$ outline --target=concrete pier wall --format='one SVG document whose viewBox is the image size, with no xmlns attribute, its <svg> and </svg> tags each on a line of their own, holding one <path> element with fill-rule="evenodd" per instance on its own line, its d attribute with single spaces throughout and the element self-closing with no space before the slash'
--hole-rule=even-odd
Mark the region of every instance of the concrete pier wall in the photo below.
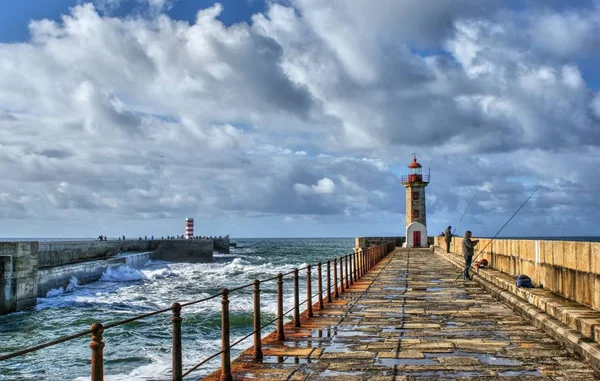
<svg viewBox="0 0 600 381">
<path fill-rule="evenodd" d="M 600 311 L 600 254 L 600 243 L 590 242 L 538 240 L 525 240 L 495 239 L 488 245 L 491 239 L 481 239 L 476 248 L 476 254 L 487 245 L 486 249 L 476 260 L 484 258 L 488 260 L 491 267 L 504 273 L 515 277 L 521 274 L 525 274 L 531 278 L 534 284 L 556 293 L 569 299 Z M 462 247 L 462 237 L 454 237 L 451 244 L 451 251 L 455 253 L 461 253 Z M 435 237 L 435 245 L 445 249 L 444 237 Z"/>
<path fill-rule="evenodd" d="M 110 259 L 89 261 L 39 269 L 38 278 L 37 297 L 46 297 L 48 291 L 62 287 L 66 289 L 72 277 L 77 278 L 79 284 L 87 283 L 99 280 L 108 267 L 116 267 L 126 265 L 126 258 L 112 258 Z"/>
<path fill-rule="evenodd" d="M 156 251 L 152 253 L 151 258 L 153 259 L 177 262 L 199 263 L 212 262 L 213 258 L 214 243 L 212 239 L 195 239 L 193 240 L 165 240 L 161 242 Z"/>
<path fill-rule="evenodd" d="M 18 311 L 36 305 L 37 301 L 38 269 L 38 242 L 0 242 L 0 281 L 0 314 Z"/>
<path fill-rule="evenodd" d="M 49 290 L 67 286 L 74 275 L 81 284 L 98 280 L 108 267 L 127 265 L 126 258 L 118 257 L 118 253 L 133 252 L 151 252 L 148 258 L 176 262 L 204 263 L 213 261 L 213 250 L 229 253 L 229 238 L 221 239 L 155 240 L 101 241 L 82 241 L 78 242 L 68 241 L 40 242 L 0 242 L 0 315 L 25 309 L 36 305 L 38 297 L 44 297 Z"/>
<path fill-rule="evenodd" d="M 224 253 L 229 253 L 229 238 L 213 238 L 215 239 L 169 240 L 137 240 L 115 241 L 56 241 L 39 243 L 39 268 L 48 267 L 77 263 L 84 261 L 114 257 L 117 253 L 132 252 L 160 251 L 162 260 L 173 261 L 179 261 L 208 262 L 212 261 L 212 250 Z"/>
<path fill-rule="evenodd" d="M 157 250 L 161 243 L 168 240 L 128 240 L 124 241 L 65 241 L 39 242 L 39 267 L 50 267 L 97 259 L 109 258 L 119 253 L 126 252 L 140 252 Z"/>
<path fill-rule="evenodd" d="M 213 246 L 214 250 L 220 253 L 229 253 L 230 251 L 230 240 L 227 236 L 226 238 L 215 238 L 213 239 L 214 243 Z"/>
<path fill-rule="evenodd" d="M 376 246 L 381 244 L 387 241 L 395 241 L 395 246 L 401 247 L 405 241 L 405 237 L 396 237 L 355 237 L 355 249 L 364 249 L 372 246 Z"/>
</svg>

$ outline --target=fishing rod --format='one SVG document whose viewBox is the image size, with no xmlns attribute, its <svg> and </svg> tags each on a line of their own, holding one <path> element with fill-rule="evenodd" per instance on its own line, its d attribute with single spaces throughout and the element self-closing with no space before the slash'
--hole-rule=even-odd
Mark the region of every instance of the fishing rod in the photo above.
<svg viewBox="0 0 600 381">
<path fill-rule="evenodd" d="M 472 261 L 478 257 L 491 243 L 498 235 L 503 229 L 516 215 L 531 198 L 538 190 L 541 186 L 539 184 L 531 194 L 508 220 L 498 231 L 486 245 L 479 252 L 472 260 Z M 456 281 L 464 274 L 465 270 L 463 268 L 463 270 L 458 276 L 455 280 Z"/>
<path fill-rule="evenodd" d="M 457 225 L 451 233 L 451 236 L 453 236 L 455 232 L 456 232 L 458 227 L 462 221 L 464 217 L 470 206 L 474 200 L 477 193 L 475 192 L 472 198 L 468 204 L 459 221 Z"/>
</svg>

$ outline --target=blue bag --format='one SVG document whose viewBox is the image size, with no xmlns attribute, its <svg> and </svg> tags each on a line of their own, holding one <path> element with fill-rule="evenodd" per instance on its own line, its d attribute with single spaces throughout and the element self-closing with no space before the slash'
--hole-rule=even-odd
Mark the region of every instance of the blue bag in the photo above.
<svg viewBox="0 0 600 381">
<path fill-rule="evenodd" d="M 516 279 L 516 283 L 517 287 L 525 288 L 529 288 L 533 287 L 531 280 L 527 275 L 521 274 Z"/>
</svg>

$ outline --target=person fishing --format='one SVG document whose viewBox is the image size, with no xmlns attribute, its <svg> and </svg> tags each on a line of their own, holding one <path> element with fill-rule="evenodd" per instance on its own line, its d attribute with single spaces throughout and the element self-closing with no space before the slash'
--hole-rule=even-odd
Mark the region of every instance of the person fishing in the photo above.
<svg viewBox="0 0 600 381">
<path fill-rule="evenodd" d="M 448 226 L 444 232 L 445 239 L 447 251 L 448 254 L 450 251 L 450 246 L 452 238 L 452 231 L 451 226 Z"/>
<path fill-rule="evenodd" d="M 465 265 L 463 273 L 465 280 L 472 280 L 469 274 L 469 270 L 473 259 L 474 253 L 474 246 L 478 244 L 479 240 L 471 240 L 472 232 L 467 230 L 463 239 L 462 246 L 462 251 L 465 262 Z"/>
<path fill-rule="evenodd" d="M 470 251 L 471 255 L 468 266 L 466 263 L 465 269 L 459 274 L 455 280 L 456 282 L 463 274 L 466 280 L 468 276 L 468 271 L 472 260 L 476 258 L 484 252 L 484 251 L 494 240 L 506 226 L 518 213 L 540 188 L 541 186 L 539 184 L 529 196 L 519 207 L 490 240 L 488 240 L 486 245 L 481 249 L 477 255 L 473 258 L 474 249 L 473 246 L 477 244 L 479 240 L 473 241 L 470 240 L 471 234 L 468 230 L 465 234 L 465 239 L 467 236 L 467 232 L 469 235 L 469 242 L 471 242 L 471 246 Z M 463 240 L 463 257 L 465 254 L 465 240 Z M 467 258 L 465 256 L 465 262 L 467 262 Z"/>
</svg>

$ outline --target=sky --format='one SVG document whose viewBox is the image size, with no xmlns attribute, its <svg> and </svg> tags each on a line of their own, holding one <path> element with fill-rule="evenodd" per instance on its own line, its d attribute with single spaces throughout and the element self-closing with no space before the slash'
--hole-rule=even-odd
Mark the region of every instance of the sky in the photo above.
<svg viewBox="0 0 600 381">
<path fill-rule="evenodd" d="M 195 234 L 240 237 L 319 237 L 402 236 L 405 232 L 405 188 L 400 183 L 414 152 L 432 180 L 426 190 L 428 231 L 431 236 L 460 223 L 456 235 L 472 229 L 474 236 L 493 236 L 539 185 L 539 189 L 499 236 L 547 236 L 600 235 L 600 0 L 488 0 L 423 1 L 419 0 L 225 0 L 218 2 L 203 0 L 30 0 L 0 2 L 0 237 L 38 237 L 157 236 L 183 234 L 185 217 L 195 217 Z"/>
</svg>

